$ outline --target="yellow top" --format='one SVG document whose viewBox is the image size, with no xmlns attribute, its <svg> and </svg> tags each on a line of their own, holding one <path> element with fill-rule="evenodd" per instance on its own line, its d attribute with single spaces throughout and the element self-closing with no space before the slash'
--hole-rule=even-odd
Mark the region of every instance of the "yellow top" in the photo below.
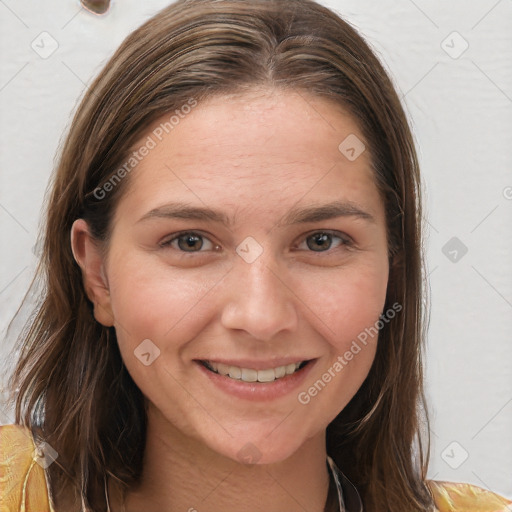
<svg viewBox="0 0 512 512">
<path fill-rule="evenodd" d="M 44 466 L 52 460 L 38 455 L 31 433 L 27 428 L 17 425 L 5 425 L 0 427 L 0 512 L 55 512 L 49 497 L 50 494 L 46 478 Z M 438 512 L 510 512 L 512 508 L 512 502 L 492 492 L 470 484 L 439 481 L 429 481 L 428 484 L 434 495 Z"/>
</svg>

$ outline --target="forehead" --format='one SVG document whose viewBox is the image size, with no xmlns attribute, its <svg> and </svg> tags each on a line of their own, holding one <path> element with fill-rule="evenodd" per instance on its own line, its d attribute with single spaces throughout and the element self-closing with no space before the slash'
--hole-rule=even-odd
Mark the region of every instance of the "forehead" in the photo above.
<svg viewBox="0 0 512 512">
<path fill-rule="evenodd" d="M 333 102 L 296 91 L 262 90 L 244 94 L 215 96 L 190 108 L 165 114 L 155 121 L 133 147 L 135 151 L 144 145 L 152 147 L 131 172 L 128 195 L 139 210 L 162 203 L 171 198 L 194 202 L 215 203 L 220 206 L 234 205 L 238 208 L 265 207 L 287 203 L 292 204 L 307 196 L 337 199 L 348 195 L 360 201 L 367 197 L 375 201 L 377 192 L 374 183 L 369 151 L 365 150 L 355 159 L 350 159 L 339 148 L 346 140 L 358 142 L 357 152 L 364 148 L 364 139 L 354 119 L 341 107 Z"/>
<path fill-rule="evenodd" d="M 155 122 L 148 133 L 172 150 L 173 158 L 183 157 L 208 164 L 214 156 L 231 159 L 235 163 L 253 163 L 249 159 L 257 159 L 263 163 L 281 157 L 284 163 L 302 159 L 310 161 L 340 158 L 338 143 L 351 133 L 363 139 L 354 119 L 338 105 L 330 101 L 309 96 L 303 92 L 265 90 L 244 94 L 216 96 L 201 103 L 188 113 L 180 117 L 165 115 Z M 208 148 L 207 154 L 197 150 Z M 175 124 L 167 123 L 172 117 Z"/>
</svg>

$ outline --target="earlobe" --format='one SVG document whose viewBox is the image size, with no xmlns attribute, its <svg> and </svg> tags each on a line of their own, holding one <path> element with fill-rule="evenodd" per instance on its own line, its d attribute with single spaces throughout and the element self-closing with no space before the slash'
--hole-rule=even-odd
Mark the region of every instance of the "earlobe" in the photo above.
<svg viewBox="0 0 512 512">
<path fill-rule="evenodd" d="M 88 225 L 84 219 L 77 219 L 73 224 L 71 230 L 71 248 L 74 259 L 81 268 L 84 287 L 88 298 L 94 305 L 94 315 L 96 320 L 103 325 L 109 327 L 114 325 L 114 318 L 111 305 L 111 301 L 108 280 L 104 267 L 103 256 L 99 244 L 92 236 Z"/>
</svg>

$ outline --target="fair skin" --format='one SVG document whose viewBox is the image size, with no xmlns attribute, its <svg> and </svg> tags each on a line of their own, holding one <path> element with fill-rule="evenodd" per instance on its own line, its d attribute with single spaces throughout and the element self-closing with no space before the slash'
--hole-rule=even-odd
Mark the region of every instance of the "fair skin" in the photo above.
<svg viewBox="0 0 512 512">
<path fill-rule="evenodd" d="M 322 512 L 329 484 L 326 462 L 325 429 L 359 389 L 370 369 L 376 352 L 377 335 L 305 405 L 297 399 L 325 374 L 364 329 L 374 325 L 383 311 L 389 274 L 384 206 L 374 182 L 368 150 L 351 162 L 337 147 L 351 133 L 364 140 L 356 123 L 347 113 L 326 100 L 289 91 L 257 90 L 236 97 L 215 97 L 195 107 L 136 166 L 116 210 L 106 258 L 93 243 L 86 223 L 79 218 L 72 227 L 72 251 L 83 272 L 85 286 L 99 323 L 114 326 L 124 363 L 148 402 L 148 428 L 141 484 L 126 493 L 125 511 L 191 511 L 226 512 L 246 510 L 257 512 L 299 511 Z M 270 383 L 246 383 L 212 373 L 200 361 L 226 362 L 255 369 L 274 368 L 287 361 L 310 361 L 302 370 Z M 217 209 L 233 220 L 230 226 L 211 220 L 178 219 L 156 214 L 140 220 L 150 211 L 177 200 L 196 207 Z M 322 205 L 335 201 L 349 203 L 363 212 L 303 223 L 287 224 L 285 217 L 293 210 Z M 143 340 L 148 340 L 161 351 L 151 364 L 144 365 L 134 352 Z M 250 262 L 235 251 L 239 246 L 252 255 L 261 247 L 262 253 Z M 193 231 L 188 251 L 186 236 L 162 247 L 181 231 Z M 154 124 L 133 148 L 139 148 L 167 115 Z M 123 510 L 116 495 L 111 510 Z M 251 236 L 258 244 L 249 246 L 244 240 Z M 291 384 L 275 392 L 287 378 Z"/>
</svg>

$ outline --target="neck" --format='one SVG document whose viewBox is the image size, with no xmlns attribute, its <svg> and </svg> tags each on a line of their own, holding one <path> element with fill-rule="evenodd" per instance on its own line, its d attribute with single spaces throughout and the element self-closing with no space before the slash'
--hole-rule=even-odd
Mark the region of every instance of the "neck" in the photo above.
<svg viewBox="0 0 512 512">
<path fill-rule="evenodd" d="M 197 512 L 238 512 L 243 509 L 255 512 L 280 512 L 284 510 L 291 512 L 323 512 L 329 487 L 329 476 L 326 464 L 325 431 L 307 441 L 287 459 L 274 464 L 244 464 L 214 452 L 200 442 L 184 435 L 150 407 L 148 411 L 147 433 L 142 476 L 137 486 L 128 490 L 124 497 L 124 511 L 118 494 L 111 498 L 111 512 L 133 512 L 138 511 L 155 512 L 163 510 Z"/>
</svg>

